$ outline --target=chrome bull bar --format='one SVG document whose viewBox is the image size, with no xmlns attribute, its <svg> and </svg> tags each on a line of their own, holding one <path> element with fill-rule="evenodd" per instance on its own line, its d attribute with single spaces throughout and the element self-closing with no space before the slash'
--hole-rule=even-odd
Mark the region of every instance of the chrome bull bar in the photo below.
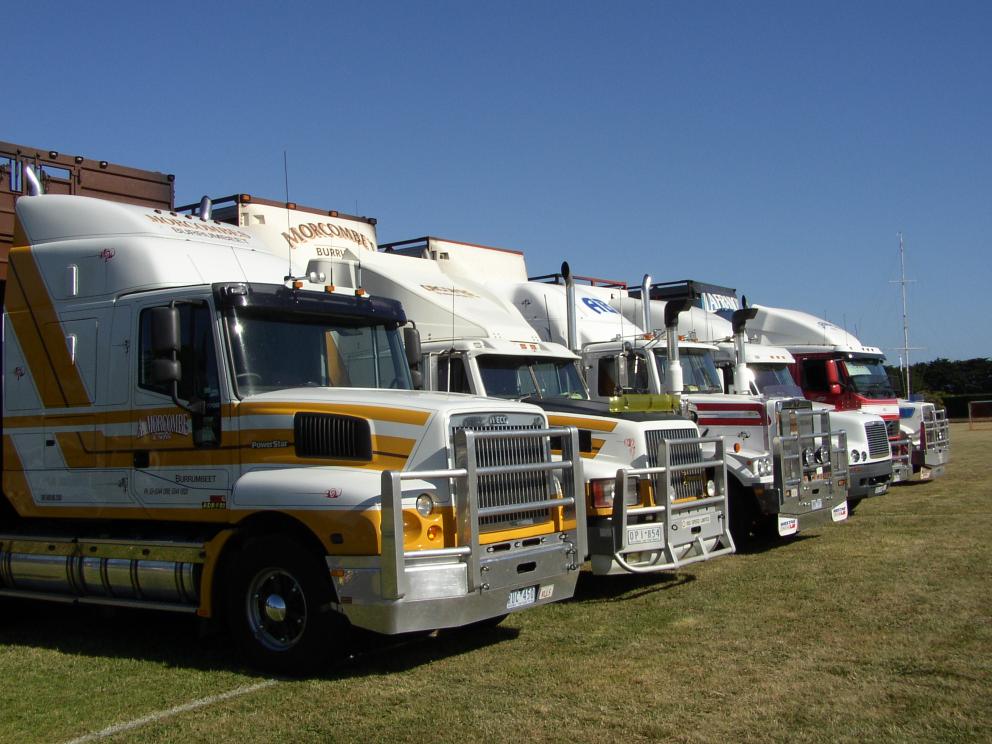
<svg viewBox="0 0 992 744">
<path fill-rule="evenodd" d="M 658 466 L 643 468 L 622 468 L 617 470 L 611 523 L 615 550 L 613 558 L 623 569 L 631 573 L 640 574 L 663 571 L 735 552 L 735 547 L 729 528 L 726 464 L 723 438 L 689 438 L 672 440 L 664 439 L 658 442 Z M 701 472 L 703 494 L 708 473 L 715 486 L 715 495 L 690 499 L 678 498 L 677 477 L 690 471 Z M 630 479 L 650 476 L 654 482 L 654 506 L 629 506 L 624 502 Z M 698 462 L 673 464 L 672 446 L 688 444 L 714 446 L 714 455 L 707 460 L 704 455 Z M 704 511 L 698 519 L 706 519 L 711 529 L 689 529 L 690 539 L 672 538 L 678 527 L 678 518 L 691 511 Z M 647 545 L 630 543 L 630 528 L 646 528 L 655 525 L 659 527 L 659 539 Z M 657 559 L 648 565 L 634 565 L 624 557 L 630 552 L 657 552 Z M 651 515 L 663 515 L 654 522 L 631 523 L 632 518 Z M 705 541 L 715 539 L 720 548 L 707 548 Z M 685 522 L 692 522 L 695 517 L 690 516 Z M 676 552 L 688 548 L 680 556 Z"/>
<path fill-rule="evenodd" d="M 383 471 L 381 478 L 381 592 L 384 599 L 399 600 L 407 594 L 407 561 L 419 559 L 454 559 L 465 562 L 467 569 L 467 591 L 471 593 L 484 589 L 481 567 L 480 519 L 525 510 L 563 509 L 563 521 L 575 520 L 574 543 L 578 565 L 587 553 L 584 481 L 579 458 L 578 431 L 576 427 L 553 427 L 555 428 L 484 431 L 465 429 L 455 433 L 456 468 L 416 471 Z M 452 499 L 455 510 L 457 547 L 406 551 L 404 543 L 402 480 L 448 479 L 452 481 Z M 479 506 L 479 480 L 484 476 L 547 473 L 548 498 L 509 505 L 486 507 Z M 481 467 L 478 463 L 478 445 L 481 440 L 515 440 L 545 438 L 549 443 L 545 450 L 550 452 L 550 439 L 556 438 L 555 448 L 561 442 L 562 460 Z M 550 477 L 561 472 L 561 478 Z"/>
<path fill-rule="evenodd" d="M 908 435 L 904 435 L 897 439 L 890 440 L 890 444 L 892 459 L 893 476 L 892 481 L 895 483 L 907 481 L 911 479 L 913 472 L 912 456 L 913 446 L 911 439 Z"/>
<path fill-rule="evenodd" d="M 809 499 L 807 492 L 815 486 L 826 486 L 833 497 L 846 498 L 850 474 L 848 457 L 847 436 L 845 430 L 830 430 L 828 411 L 817 412 L 806 409 L 783 409 L 778 414 L 778 433 L 773 437 L 775 464 L 775 479 L 782 502 L 797 501 L 801 504 Z"/>
<path fill-rule="evenodd" d="M 949 448 L 949 423 L 947 418 L 945 409 L 935 409 L 932 419 L 923 418 L 922 424 L 924 428 L 926 439 L 926 449 L 927 453 L 945 453 Z"/>
</svg>

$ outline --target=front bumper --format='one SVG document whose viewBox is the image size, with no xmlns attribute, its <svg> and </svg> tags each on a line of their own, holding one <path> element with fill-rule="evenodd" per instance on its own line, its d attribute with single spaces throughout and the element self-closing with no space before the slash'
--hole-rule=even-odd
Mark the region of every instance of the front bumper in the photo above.
<svg viewBox="0 0 992 744">
<path fill-rule="evenodd" d="M 811 500 L 797 502 L 793 499 L 782 503 L 779 489 L 767 489 L 762 493 L 756 493 L 762 512 L 776 519 L 778 535 L 783 536 L 794 534 L 800 531 L 832 523 L 847 520 L 848 510 L 846 498 L 837 494 L 832 482 L 824 481 L 829 487 L 822 495 L 818 490 L 813 494 Z"/>
<path fill-rule="evenodd" d="M 850 466 L 848 498 L 855 499 L 861 499 L 877 495 L 881 495 L 887 492 L 891 483 L 895 481 L 893 464 L 891 460 L 886 460 L 881 462 L 855 465 Z M 902 470 L 899 475 L 903 475 Z"/>
<path fill-rule="evenodd" d="M 946 465 L 949 461 L 949 449 L 945 447 L 923 451 L 918 449 L 914 449 L 913 454 L 913 471 L 918 474 L 919 480 L 927 480 L 931 478 L 942 476 L 944 474 Z"/>
<path fill-rule="evenodd" d="M 340 601 L 339 608 L 355 626 L 386 634 L 393 634 L 462 626 L 502 615 L 514 611 L 569 598 L 573 595 L 581 563 L 575 543 L 552 534 L 543 545 L 492 553 L 479 561 L 483 582 L 473 590 L 469 588 L 469 571 L 466 562 L 446 557 L 442 558 L 408 559 L 405 569 L 404 595 L 397 599 L 388 599 L 382 596 L 382 573 L 377 558 L 361 556 L 329 556 L 326 561 Z"/>
</svg>

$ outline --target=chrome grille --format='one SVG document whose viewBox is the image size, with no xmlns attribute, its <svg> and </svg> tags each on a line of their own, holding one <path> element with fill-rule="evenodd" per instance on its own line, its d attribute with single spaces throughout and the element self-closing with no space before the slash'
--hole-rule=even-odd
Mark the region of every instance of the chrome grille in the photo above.
<svg viewBox="0 0 992 744">
<path fill-rule="evenodd" d="M 698 432 L 691 428 L 681 428 L 677 429 L 659 429 L 646 432 L 649 467 L 657 467 L 661 465 L 660 451 L 665 440 L 672 442 L 682 439 L 693 439 L 699 436 Z M 690 498 L 698 498 L 702 493 L 702 488 L 706 481 L 704 469 L 692 469 L 673 474 L 671 482 L 675 490 L 675 500 Z M 670 444 L 669 451 L 672 465 L 692 464 L 703 460 L 701 446 L 697 443 L 677 444 Z M 661 488 L 661 483 L 655 482 L 656 494 Z M 655 477 L 657 481 L 667 477 L 663 474 Z"/>
<path fill-rule="evenodd" d="M 890 451 L 890 444 L 888 438 L 887 428 L 885 423 L 880 421 L 874 421 L 865 424 L 865 431 L 868 443 L 869 453 L 870 457 L 874 458 L 882 456 Z"/>
<path fill-rule="evenodd" d="M 484 508 L 545 501 L 554 490 L 550 474 L 538 472 L 483 475 L 478 478 L 479 507 Z M 536 439 L 532 438 L 481 440 L 476 441 L 477 465 L 481 467 L 497 467 L 507 465 L 549 462 L 551 458 L 547 438 Z M 540 523 L 550 519 L 550 510 L 546 509 L 527 510 L 479 518 L 480 531 L 491 531 Z M 452 441 L 456 432 L 466 430 L 491 432 L 495 431 L 530 430 L 543 428 L 543 422 L 528 424 L 487 424 L 465 421 L 460 425 L 456 424 L 451 427 Z"/>
</svg>

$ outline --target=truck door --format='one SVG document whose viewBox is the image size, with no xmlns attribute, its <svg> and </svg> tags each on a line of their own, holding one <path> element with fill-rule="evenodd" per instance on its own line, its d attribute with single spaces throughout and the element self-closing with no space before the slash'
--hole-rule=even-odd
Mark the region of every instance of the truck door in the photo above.
<svg viewBox="0 0 992 744">
<path fill-rule="evenodd" d="M 802 380 L 801 384 L 805 397 L 811 400 L 828 403 L 834 403 L 829 392 L 829 388 L 826 371 L 826 359 L 806 359 L 801 361 L 801 374 Z"/>
<path fill-rule="evenodd" d="M 224 508 L 232 479 L 232 470 L 238 467 L 236 446 L 224 447 L 221 414 L 221 395 L 215 313 L 208 302 L 198 299 L 176 301 L 180 319 L 180 350 L 178 355 L 182 377 L 177 396 L 183 407 L 178 406 L 172 401 L 171 388 L 151 381 L 150 368 L 155 357 L 151 342 L 151 308 L 173 304 L 169 302 L 144 303 L 135 307 L 132 338 L 137 340 L 132 362 L 135 379 L 132 427 L 133 466 L 132 493 L 137 500 L 150 510 Z"/>
</svg>

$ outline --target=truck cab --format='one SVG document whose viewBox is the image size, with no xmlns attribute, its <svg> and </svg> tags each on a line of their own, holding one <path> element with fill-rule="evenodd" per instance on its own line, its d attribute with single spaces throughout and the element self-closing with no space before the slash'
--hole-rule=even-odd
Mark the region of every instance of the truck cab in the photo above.
<svg viewBox="0 0 992 744">
<path fill-rule="evenodd" d="M 846 432 L 849 468 L 848 499 L 849 506 L 852 510 L 862 499 L 886 493 L 892 481 L 892 458 L 884 420 L 879 416 L 859 410 L 838 411 L 824 404 L 813 403 L 814 410 L 828 410 L 831 428 Z M 717 362 L 724 375 L 727 386 L 771 399 L 803 397 L 802 391 L 796 383 L 790 371 L 795 361 L 787 349 L 746 342 L 743 347 L 743 365 L 739 361 L 740 352 L 733 343 L 718 344 Z"/>
<path fill-rule="evenodd" d="M 920 478 L 940 475 L 949 455 L 946 427 L 935 426 L 932 450 L 926 453 L 926 435 L 903 422 L 898 398 L 884 369 L 884 355 L 880 349 L 863 345 L 853 334 L 827 321 L 796 310 L 761 306 L 751 326 L 753 337 L 757 342 L 787 348 L 796 360 L 790 368 L 794 379 L 807 397 L 842 410 L 860 410 L 879 415 L 885 421 L 893 460 L 893 483 L 912 479 L 915 470 Z"/>
<path fill-rule="evenodd" d="M 402 331 L 408 320 L 400 303 L 354 286 L 334 287 L 310 256 L 292 255 L 278 232 L 213 219 L 209 199 L 193 214 L 69 195 L 27 195 L 19 197 L 4 300 L 3 387 L 3 505 L 0 511 L 0 595 L 76 603 L 146 607 L 224 620 L 252 665 L 289 674 L 312 668 L 345 644 L 350 626 L 391 634 L 497 621 L 507 613 L 571 597 L 586 548 L 584 485 L 576 430 L 550 426 L 541 408 L 519 402 L 414 390 Z M 332 238 L 328 251 L 371 239 L 372 222 L 324 214 L 317 228 Z"/>
</svg>

